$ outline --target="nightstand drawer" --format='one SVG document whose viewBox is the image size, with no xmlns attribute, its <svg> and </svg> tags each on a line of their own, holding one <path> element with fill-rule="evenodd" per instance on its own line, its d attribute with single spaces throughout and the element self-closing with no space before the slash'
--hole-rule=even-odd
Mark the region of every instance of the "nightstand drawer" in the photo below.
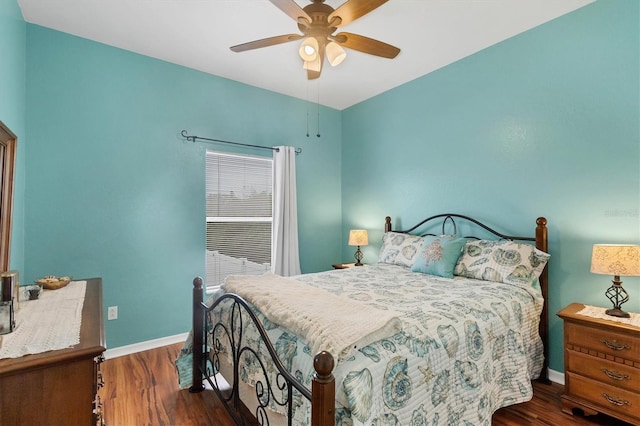
<svg viewBox="0 0 640 426">
<path fill-rule="evenodd" d="M 565 340 L 568 345 L 578 348 L 579 351 L 589 353 L 595 356 L 599 353 L 607 356 L 607 359 L 615 359 L 619 358 L 636 362 L 640 362 L 640 336 L 600 329 L 601 328 L 590 327 L 567 322 L 565 325 Z"/>
<path fill-rule="evenodd" d="M 601 382 L 632 391 L 636 391 L 640 390 L 640 369 L 620 363 L 605 360 L 600 358 L 596 359 L 592 356 L 570 350 L 567 350 L 567 365 L 564 367 L 569 371 Z"/>
<path fill-rule="evenodd" d="M 588 401 L 591 403 L 603 408 L 603 412 L 622 415 L 636 419 L 640 419 L 640 394 L 631 392 L 577 375 L 569 372 L 565 374 L 568 381 L 567 385 L 570 389 L 571 395 Z"/>
</svg>

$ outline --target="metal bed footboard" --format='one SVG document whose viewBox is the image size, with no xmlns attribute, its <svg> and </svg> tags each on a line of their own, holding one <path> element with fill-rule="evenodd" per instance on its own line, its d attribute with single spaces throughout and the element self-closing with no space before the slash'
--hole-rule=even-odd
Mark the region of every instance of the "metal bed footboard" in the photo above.
<svg viewBox="0 0 640 426">
<path fill-rule="evenodd" d="M 286 412 L 287 424 L 292 426 L 294 407 L 300 404 L 299 398 L 306 398 L 311 404 L 312 410 L 311 417 L 311 426 L 325 426 L 335 423 L 335 382 L 332 372 L 334 364 L 333 357 L 327 352 L 321 352 L 314 357 L 314 374 L 311 391 L 301 383 L 301 378 L 297 378 L 286 369 L 279 357 L 262 324 L 245 300 L 239 296 L 231 293 L 222 294 L 209 307 L 203 301 L 203 279 L 197 276 L 193 282 L 193 382 L 190 392 L 199 392 L 205 389 L 204 381 L 207 381 L 237 425 L 254 424 L 267 425 L 271 424 L 270 415 L 275 413 L 268 408 L 272 406 L 284 407 L 280 410 Z M 253 364 L 253 369 L 258 368 L 260 378 L 253 383 L 254 394 L 251 398 L 252 404 L 256 406 L 253 412 L 246 407 L 240 397 L 241 372 L 242 365 Z M 230 304 L 228 316 L 225 321 L 213 321 L 212 315 L 223 303 Z M 260 336 L 258 347 L 247 341 L 245 327 L 255 327 Z M 222 357 L 231 362 L 232 377 L 223 378 L 220 374 Z M 248 421 L 248 414 L 256 420 Z M 245 392 L 243 398 L 250 398 Z"/>
</svg>

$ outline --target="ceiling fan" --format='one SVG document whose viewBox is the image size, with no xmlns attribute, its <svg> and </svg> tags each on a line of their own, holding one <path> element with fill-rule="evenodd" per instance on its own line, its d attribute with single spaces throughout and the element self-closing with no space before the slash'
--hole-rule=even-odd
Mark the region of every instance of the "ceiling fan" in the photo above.
<svg viewBox="0 0 640 426">
<path fill-rule="evenodd" d="M 241 52 L 304 39 L 299 50 L 308 79 L 315 79 L 320 76 L 325 55 L 332 66 L 338 65 L 345 58 L 346 54 L 344 47 L 365 53 L 390 59 L 396 57 L 400 51 L 398 47 L 373 39 L 352 33 L 344 32 L 333 34 L 337 29 L 348 24 L 379 7 L 389 0 L 348 0 L 336 9 L 324 3 L 325 0 L 311 0 L 312 3 L 302 8 L 293 0 L 268 0 L 297 22 L 298 28 L 302 34 L 287 34 L 253 41 L 230 47 L 233 52 Z"/>
</svg>

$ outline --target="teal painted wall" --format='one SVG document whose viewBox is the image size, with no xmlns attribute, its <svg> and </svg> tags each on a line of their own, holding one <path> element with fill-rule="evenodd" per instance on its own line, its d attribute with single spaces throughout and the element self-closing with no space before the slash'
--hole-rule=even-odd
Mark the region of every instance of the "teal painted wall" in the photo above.
<svg viewBox="0 0 640 426">
<path fill-rule="evenodd" d="M 308 272 L 328 269 L 341 249 L 341 161 L 341 112 L 326 108 L 321 108 L 321 138 L 306 138 L 306 102 L 30 24 L 27 28 L 27 111 L 28 121 L 26 221 L 26 279 L 31 280 L 47 274 L 103 278 L 104 306 L 119 306 L 119 320 L 106 322 L 107 345 L 111 348 L 185 332 L 190 329 L 190 301 L 193 276 L 204 275 L 204 155 L 206 147 L 229 151 L 228 146 L 186 142 L 177 137 L 182 128 L 196 135 L 266 146 L 291 145 L 304 149 L 297 159 L 299 223 L 302 270 Z M 244 150 L 251 154 L 264 155 L 268 151 Z"/>
<path fill-rule="evenodd" d="M 365 262 L 376 258 L 385 214 L 395 217 L 395 227 L 408 226 L 428 214 L 449 211 L 465 212 L 496 223 L 511 233 L 528 233 L 539 215 L 549 218 L 551 252 L 551 368 L 562 371 L 562 324 L 553 314 L 573 300 L 606 307 L 603 293 L 611 278 L 588 273 L 591 244 L 603 242 L 640 242 L 639 9 L 635 0 L 602 0 L 346 110 L 322 109 L 322 139 L 305 138 L 307 103 L 23 22 L 15 1 L 0 3 L 0 55 L 13 58 L 0 75 L 0 118 L 20 136 L 16 207 L 12 247 L 12 267 L 22 270 L 24 283 L 47 273 L 104 277 L 105 306 L 119 305 L 120 320 L 106 322 L 109 348 L 188 331 L 189 291 L 192 276 L 203 273 L 203 154 L 207 145 L 184 142 L 178 138 L 179 131 L 264 145 L 288 144 L 304 148 L 298 162 L 301 259 L 304 273 L 320 270 L 337 261 L 351 259 L 353 248 L 346 246 L 348 228 L 369 228 L 371 245 L 365 248 Z M 640 312 L 640 279 L 623 279 L 632 297 L 627 309 Z"/>
<path fill-rule="evenodd" d="M 14 187 L 13 219 L 11 237 L 10 260 L 10 269 L 24 272 L 24 234 L 25 188 L 26 100 L 26 25 L 16 1 L 10 0 L 0 0 L 0 58 L 2 58 L 2 68 L 0 72 L 0 119 L 18 138 Z"/>
<path fill-rule="evenodd" d="M 372 245 L 365 248 L 365 259 L 376 259 L 385 214 L 394 217 L 397 229 L 410 226 L 430 214 L 452 211 L 475 216 L 514 234 L 532 234 L 537 216 L 547 216 L 549 223 L 550 259 L 550 368 L 563 372 L 562 323 L 554 314 L 572 301 L 608 307 L 604 293 L 612 277 L 589 273 L 592 244 L 597 243 L 640 243 L 640 133 L 639 4 L 636 0 L 601 0 L 478 53 L 463 60 L 343 111 L 343 236 L 352 227 L 370 228 Z M 640 279 L 626 276 L 623 284 L 632 296 L 626 309 L 640 312 Z M 352 254 L 344 237 L 343 254 Z"/>
</svg>

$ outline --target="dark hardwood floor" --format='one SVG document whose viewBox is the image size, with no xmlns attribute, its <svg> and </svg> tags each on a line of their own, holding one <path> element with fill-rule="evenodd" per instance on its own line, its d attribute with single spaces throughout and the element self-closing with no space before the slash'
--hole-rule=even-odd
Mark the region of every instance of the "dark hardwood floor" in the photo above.
<svg viewBox="0 0 640 426">
<path fill-rule="evenodd" d="M 234 426 L 233 422 L 213 393 L 209 391 L 193 394 L 186 390 L 179 390 L 174 362 L 182 344 L 176 344 L 143 352 L 107 360 L 101 366 L 105 383 L 104 388 L 100 391 L 107 426 L 170 425 L 201 425 Z M 601 415 L 593 417 L 572 416 L 562 413 L 559 399 L 564 387 L 557 384 L 546 385 L 535 383 L 535 397 L 529 402 L 502 409 L 495 413 L 492 420 L 494 426 L 514 425 L 518 426 L 541 425 L 627 426 L 627 424 Z"/>
</svg>

